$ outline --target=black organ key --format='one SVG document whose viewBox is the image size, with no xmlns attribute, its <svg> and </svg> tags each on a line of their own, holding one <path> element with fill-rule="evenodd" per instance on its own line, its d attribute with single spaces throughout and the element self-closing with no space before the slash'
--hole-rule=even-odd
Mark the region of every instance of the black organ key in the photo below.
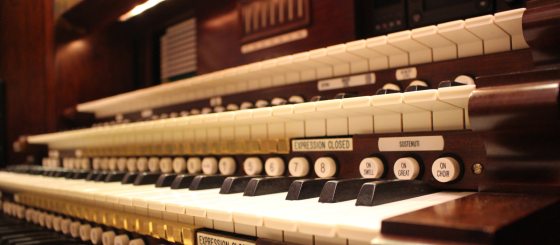
<svg viewBox="0 0 560 245">
<path fill-rule="evenodd" d="M 379 180 L 366 183 L 362 186 L 358 195 L 356 203 L 357 206 L 374 206 L 401 200 L 429 194 L 435 192 L 435 190 L 423 181 L 417 180 L 399 180 L 395 179 L 393 180 Z"/>
<path fill-rule="evenodd" d="M 222 185 L 220 190 L 220 194 L 228 194 L 239 193 L 244 192 L 245 189 L 251 179 L 256 177 L 258 176 L 233 176 L 225 179 Z"/>
<path fill-rule="evenodd" d="M 126 174 L 125 172 L 109 172 L 106 177 L 105 176 L 104 182 L 121 182 Z"/>
<path fill-rule="evenodd" d="M 160 173 L 152 172 L 142 172 L 144 173 L 139 173 L 135 180 L 133 184 L 136 185 L 142 185 L 155 184 L 161 174 Z"/>
<path fill-rule="evenodd" d="M 332 179 L 324 178 L 319 178 L 315 179 L 302 179 L 293 181 L 290 186 L 285 200 L 300 200 L 312 198 L 319 197 L 325 183 Z"/>
<path fill-rule="evenodd" d="M 220 188 L 224 180 L 230 176 L 218 175 L 199 175 L 195 177 L 194 178 L 189 187 L 190 190 L 202 190 L 216 188 Z"/>
<path fill-rule="evenodd" d="M 167 187 L 171 186 L 172 182 L 173 182 L 177 175 L 178 174 L 167 173 L 165 174 L 161 174 L 157 180 L 156 183 L 156 187 Z"/>
<path fill-rule="evenodd" d="M 275 193 L 286 192 L 289 188 L 292 182 L 298 179 L 301 179 L 301 177 L 287 177 L 281 176 L 279 177 L 270 177 L 254 178 L 250 180 L 247 186 L 244 191 L 244 196 L 255 196 L 271 194 Z"/>
<path fill-rule="evenodd" d="M 375 179 L 361 178 L 356 178 L 354 179 L 332 180 L 327 182 L 324 186 L 322 190 L 319 198 L 319 202 L 324 203 L 333 203 L 356 199 L 360 191 L 361 186 L 365 183 Z"/>
<path fill-rule="evenodd" d="M 123 178 L 122 177 L 121 183 L 124 184 L 130 184 L 134 183 L 134 182 L 137 177 L 139 173 L 135 172 L 127 172 Z"/>
<path fill-rule="evenodd" d="M 182 189 L 189 188 L 190 185 L 195 176 L 196 175 L 184 174 L 178 174 L 170 185 L 171 189 Z"/>
</svg>

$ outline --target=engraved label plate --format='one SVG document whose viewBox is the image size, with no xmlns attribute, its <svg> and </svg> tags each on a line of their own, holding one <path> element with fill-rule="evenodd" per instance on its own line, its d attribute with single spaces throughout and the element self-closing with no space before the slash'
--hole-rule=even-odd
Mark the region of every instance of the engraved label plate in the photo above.
<svg viewBox="0 0 560 245">
<path fill-rule="evenodd" d="M 302 139 L 292 140 L 292 152 L 317 152 L 338 151 L 353 151 L 353 138 L 328 138 L 326 139 Z"/>
<path fill-rule="evenodd" d="M 233 244 L 240 245 L 255 245 L 256 243 L 257 242 L 247 239 L 238 238 L 231 236 L 227 236 L 210 233 L 201 231 L 199 231 L 196 236 L 197 244 L 202 245 L 228 244 L 233 245 Z"/>
<path fill-rule="evenodd" d="M 405 68 L 397 69 L 395 72 L 396 79 L 400 81 L 401 80 L 415 79 L 417 76 L 417 71 L 416 67 L 408 67 L 410 68 Z"/>
<path fill-rule="evenodd" d="M 376 78 L 375 73 L 366 73 L 368 74 L 363 74 L 346 77 L 327 79 L 318 81 L 317 85 L 318 91 L 324 91 L 344 88 L 364 85 L 371 84 L 375 84 Z"/>
<path fill-rule="evenodd" d="M 378 143 L 378 147 L 381 152 L 392 151 L 440 151 L 444 149 L 444 140 L 443 136 L 417 136 L 415 137 L 385 137 L 379 138 Z"/>
</svg>

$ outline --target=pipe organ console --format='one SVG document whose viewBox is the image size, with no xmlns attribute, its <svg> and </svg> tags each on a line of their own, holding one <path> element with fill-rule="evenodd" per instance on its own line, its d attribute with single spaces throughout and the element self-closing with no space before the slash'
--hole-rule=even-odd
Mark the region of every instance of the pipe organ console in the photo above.
<svg viewBox="0 0 560 245">
<path fill-rule="evenodd" d="M 560 205 L 559 109 L 560 71 L 557 64 L 558 50 L 550 41 L 556 40 L 560 10 L 558 2 L 530 8 L 520 8 L 401 31 L 248 64 L 77 105 L 79 112 L 93 113 L 97 121 L 89 127 L 28 137 L 28 144 L 48 146 L 48 155 L 42 159 L 42 166 L 17 165 L 0 172 L 3 218 L 0 224 L 0 240 L 10 244 L 84 243 L 99 244 L 296 244 L 541 243 L 557 243 Z M 28 238 L 17 235 L 22 232 L 34 234 Z"/>
</svg>

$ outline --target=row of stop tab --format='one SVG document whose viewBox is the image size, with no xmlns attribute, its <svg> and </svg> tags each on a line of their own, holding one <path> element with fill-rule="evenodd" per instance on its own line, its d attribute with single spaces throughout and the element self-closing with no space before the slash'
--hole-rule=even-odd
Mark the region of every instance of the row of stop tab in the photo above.
<svg viewBox="0 0 560 245">
<path fill-rule="evenodd" d="M 470 129 L 468 114 L 468 100 L 476 85 L 456 83 L 459 86 L 448 86 L 435 89 L 420 89 L 415 91 L 384 93 L 371 96 L 364 96 L 251 109 L 157 120 L 70 131 L 35 137 L 34 141 L 46 143 L 55 148 L 66 148 L 120 146 L 134 144 L 158 144 L 174 142 L 203 142 L 214 141 L 284 139 L 308 137 L 337 136 L 378 133 L 423 132 Z M 386 88 L 394 87 L 387 83 Z"/>
</svg>

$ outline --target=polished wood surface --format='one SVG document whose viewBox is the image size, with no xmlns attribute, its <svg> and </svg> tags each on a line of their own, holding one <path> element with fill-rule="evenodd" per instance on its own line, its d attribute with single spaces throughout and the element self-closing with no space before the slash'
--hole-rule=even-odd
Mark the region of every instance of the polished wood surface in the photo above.
<svg viewBox="0 0 560 245">
<path fill-rule="evenodd" d="M 7 136 L 2 137 L 2 141 L 10 147 L 20 135 L 33 134 L 52 131 L 56 128 L 56 97 L 52 97 L 55 89 L 54 79 L 53 50 L 54 43 L 53 30 L 53 10 L 52 1 L 0 1 L 0 78 L 6 82 L 6 127 Z M 20 163 L 24 161 L 23 156 L 15 154 L 9 150 L 9 163 Z M 5 163 L 3 158 L 0 162 L 0 166 Z"/>
<path fill-rule="evenodd" d="M 529 7 L 523 16 L 523 33 L 527 42 L 532 49 L 535 63 L 540 65 L 556 63 L 560 62 L 560 48 L 558 44 L 560 41 L 560 35 L 556 34 L 560 32 L 560 5 L 559 1 L 541 0 L 539 1 L 529 1 Z"/>
<path fill-rule="evenodd" d="M 428 243 L 454 243 L 477 244 L 555 244 L 558 240 L 560 235 L 556 230 L 560 220 L 560 197 L 556 196 L 521 194 L 477 193 L 466 197 L 384 220 L 382 224 L 382 233 L 387 238 L 405 236 L 410 240 L 423 239 Z"/>
</svg>

